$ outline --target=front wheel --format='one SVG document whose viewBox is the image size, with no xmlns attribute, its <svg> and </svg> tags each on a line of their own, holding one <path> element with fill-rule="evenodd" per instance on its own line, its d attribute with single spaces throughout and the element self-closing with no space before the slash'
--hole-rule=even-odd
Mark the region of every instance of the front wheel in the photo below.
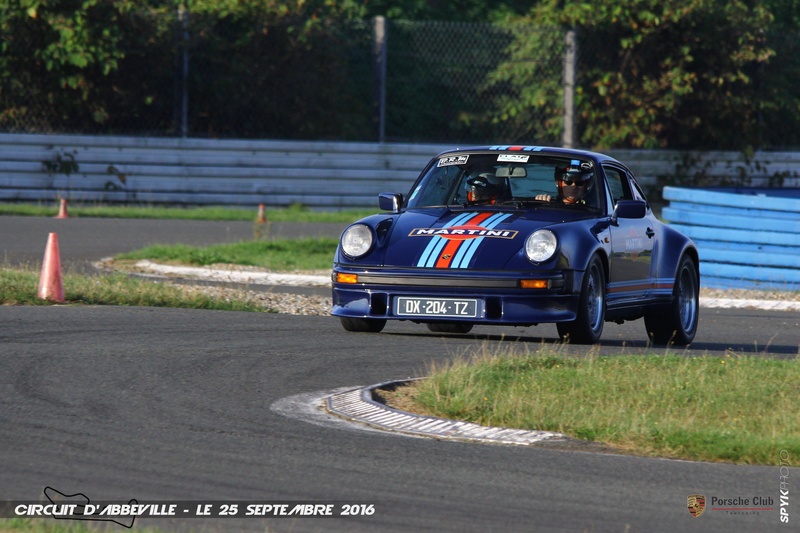
<svg viewBox="0 0 800 533">
<path fill-rule="evenodd" d="M 594 344 L 599 342 L 603 329 L 605 319 L 606 299 L 606 282 L 603 262 L 595 255 L 590 262 L 589 266 L 584 274 L 582 283 L 577 316 L 575 320 L 570 322 L 557 323 L 557 329 L 562 341 L 577 344 Z"/>
<path fill-rule="evenodd" d="M 342 326 L 346 331 L 355 332 L 369 332 L 376 333 L 382 331 L 387 321 L 386 319 L 373 319 L 344 317 L 340 317 L 340 319 Z"/>
<path fill-rule="evenodd" d="M 673 292 L 673 299 L 669 311 L 663 314 L 648 314 L 644 316 L 646 329 L 654 344 L 663 345 L 672 344 L 684 346 L 692 342 L 696 333 L 699 315 L 699 280 L 695 263 L 691 257 L 685 256 L 681 259 L 676 276 Z"/>
</svg>

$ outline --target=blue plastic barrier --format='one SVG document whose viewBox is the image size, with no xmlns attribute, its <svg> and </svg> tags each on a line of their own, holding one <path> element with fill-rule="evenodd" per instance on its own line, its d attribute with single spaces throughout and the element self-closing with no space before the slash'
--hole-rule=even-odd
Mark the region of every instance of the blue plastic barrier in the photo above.
<svg viewBox="0 0 800 533">
<path fill-rule="evenodd" d="M 669 224 L 694 240 L 700 253 L 700 267 L 702 286 L 714 288 L 736 288 L 782 290 L 800 290 L 800 199 L 796 190 L 774 189 L 748 189 L 739 193 L 718 190 L 665 187 L 662 196 L 671 203 L 662 210 L 662 216 Z"/>
</svg>

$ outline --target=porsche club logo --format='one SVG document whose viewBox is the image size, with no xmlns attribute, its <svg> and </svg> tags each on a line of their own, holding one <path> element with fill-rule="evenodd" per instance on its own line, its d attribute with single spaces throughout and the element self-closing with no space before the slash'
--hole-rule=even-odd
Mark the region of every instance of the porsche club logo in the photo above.
<svg viewBox="0 0 800 533">
<path fill-rule="evenodd" d="M 688 495 L 687 502 L 687 507 L 689 512 L 692 517 L 696 518 L 700 517 L 703 513 L 705 509 L 705 504 L 706 500 L 704 495 L 698 494 Z"/>
</svg>

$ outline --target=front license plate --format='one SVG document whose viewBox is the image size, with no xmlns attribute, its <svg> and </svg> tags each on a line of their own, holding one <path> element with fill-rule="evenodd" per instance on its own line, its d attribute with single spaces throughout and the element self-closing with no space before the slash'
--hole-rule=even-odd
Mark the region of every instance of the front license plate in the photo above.
<svg viewBox="0 0 800 533">
<path fill-rule="evenodd" d="M 438 298 L 396 297 L 394 309 L 395 315 L 404 316 L 456 317 L 461 318 L 474 318 L 478 316 L 478 299 Z"/>
</svg>

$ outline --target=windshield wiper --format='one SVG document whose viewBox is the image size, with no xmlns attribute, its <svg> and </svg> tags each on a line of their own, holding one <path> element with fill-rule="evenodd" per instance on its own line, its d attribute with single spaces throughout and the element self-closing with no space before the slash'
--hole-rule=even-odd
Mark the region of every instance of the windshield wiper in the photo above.
<svg viewBox="0 0 800 533">
<path fill-rule="evenodd" d="M 519 208 L 527 205 L 540 204 L 546 204 L 550 202 L 542 200 L 538 200 L 531 198 L 519 198 L 503 201 L 500 205 L 510 205 Z"/>
</svg>

